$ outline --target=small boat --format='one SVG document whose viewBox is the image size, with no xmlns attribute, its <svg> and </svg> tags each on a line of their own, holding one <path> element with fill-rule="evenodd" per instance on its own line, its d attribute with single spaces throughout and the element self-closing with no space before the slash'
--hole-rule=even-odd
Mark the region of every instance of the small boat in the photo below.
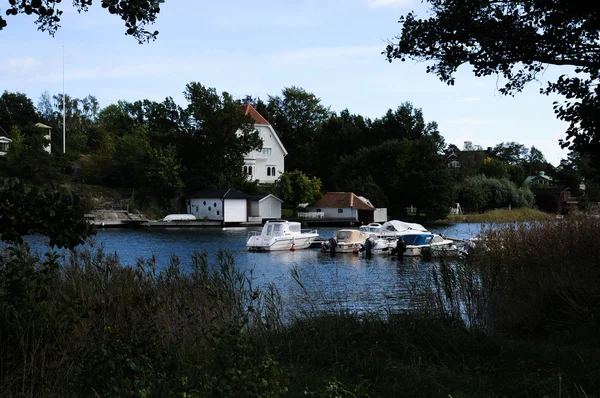
<svg viewBox="0 0 600 398">
<path fill-rule="evenodd" d="M 264 225 L 261 232 L 254 231 L 249 234 L 246 246 L 251 251 L 270 251 L 289 250 L 304 249 L 309 247 L 313 241 L 319 237 L 317 230 L 305 230 L 301 229 L 301 223 L 284 220 L 269 220 Z"/>
<path fill-rule="evenodd" d="M 367 233 L 356 229 L 341 229 L 335 231 L 333 237 L 322 243 L 321 250 L 323 252 L 328 252 L 332 254 L 337 253 L 358 253 L 362 245 L 368 237 Z"/>
<path fill-rule="evenodd" d="M 378 237 L 381 232 L 381 230 L 382 224 L 373 222 L 375 223 L 370 223 L 366 225 L 363 225 L 359 227 L 359 231 L 365 232 L 369 234 L 373 233 L 377 235 Z"/>
<path fill-rule="evenodd" d="M 397 244 L 399 238 L 393 237 L 381 238 L 376 235 L 372 233 L 368 237 L 364 243 L 359 250 L 359 252 L 367 255 L 365 256 L 387 254 L 385 255 L 391 254 L 393 248 L 396 248 Z"/>
<path fill-rule="evenodd" d="M 378 237 L 385 237 L 394 236 L 399 237 L 408 234 L 422 233 L 426 233 L 431 234 L 428 230 L 420 224 L 414 223 L 410 223 L 402 221 L 396 220 L 391 220 L 381 225 L 380 231 Z"/>
<path fill-rule="evenodd" d="M 170 214 L 168 215 L 161 220 L 167 222 L 180 221 L 195 221 L 196 219 L 195 215 L 189 214 Z"/>
<path fill-rule="evenodd" d="M 447 239 L 437 234 L 427 233 L 420 233 L 416 234 L 406 234 L 401 237 L 406 245 L 406 249 L 403 255 L 408 257 L 425 255 L 426 256 L 438 257 L 447 256 L 456 256 L 459 254 L 459 250 L 454 240 Z"/>
</svg>

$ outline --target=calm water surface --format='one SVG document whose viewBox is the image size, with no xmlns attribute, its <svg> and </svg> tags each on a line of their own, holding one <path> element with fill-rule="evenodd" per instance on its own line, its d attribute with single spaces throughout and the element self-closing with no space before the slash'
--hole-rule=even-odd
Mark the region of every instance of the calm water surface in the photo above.
<svg viewBox="0 0 600 398">
<path fill-rule="evenodd" d="M 410 304 L 408 300 L 410 291 L 425 284 L 434 263 L 417 258 L 406 258 L 400 261 L 384 256 L 374 256 L 370 259 L 350 254 L 333 257 L 316 249 L 262 253 L 248 252 L 245 245 L 248 233 L 261 228 L 248 228 L 146 229 L 114 229 L 100 230 L 93 239 L 96 246 L 102 245 L 106 253 L 117 253 L 122 264 L 135 265 L 137 258 L 155 256 L 159 267 L 168 264 L 171 255 L 176 255 L 184 268 L 189 267 L 191 254 L 195 251 L 207 251 L 211 265 L 216 258 L 217 251 L 221 249 L 231 252 L 239 268 L 248 271 L 252 270 L 256 284 L 273 283 L 280 291 L 286 304 L 301 299 L 303 291 L 292 277 L 292 269 L 296 269 L 305 288 L 312 300 L 320 305 L 335 305 L 354 310 L 378 310 L 405 308 Z M 456 238 L 467 238 L 479 234 L 482 224 L 455 224 L 450 226 L 432 227 L 430 231 Z M 318 232 L 322 238 L 330 238 L 336 228 L 319 228 Z M 43 238 L 36 237 L 29 241 L 38 250 L 43 244 Z"/>
</svg>

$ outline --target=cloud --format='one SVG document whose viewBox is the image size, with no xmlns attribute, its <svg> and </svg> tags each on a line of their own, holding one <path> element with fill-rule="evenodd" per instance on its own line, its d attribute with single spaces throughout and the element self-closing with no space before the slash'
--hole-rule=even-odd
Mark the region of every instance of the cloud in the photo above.
<svg viewBox="0 0 600 398">
<path fill-rule="evenodd" d="M 464 97 L 459 99 L 458 98 L 457 102 L 464 103 L 474 102 L 482 100 L 480 99 L 482 98 L 474 97 Z"/>
<path fill-rule="evenodd" d="M 397 6 L 408 4 L 412 1 L 410 0 L 366 0 L 366 4 L 367 3 L 369 7 L 374 8 L 382 7 Z"/>
</svg>

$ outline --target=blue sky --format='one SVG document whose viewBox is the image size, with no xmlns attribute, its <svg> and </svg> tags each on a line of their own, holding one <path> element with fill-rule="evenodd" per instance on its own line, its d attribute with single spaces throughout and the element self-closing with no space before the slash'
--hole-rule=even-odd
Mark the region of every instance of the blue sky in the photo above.
<svg viewBox="0 0 600 398">
<path fill-rule="evenodd" d="M 268 95 L 279 95 L 283 87 L 299 86 L 321 98 L 323 104 L 338 112 L 344 109 L 372 118 L 379 117 L 407 100 L 423 110 L 426 121 L 436 121 L 445 140 L 462 148 L 464 140 L 484 146 L 493 146 L 501 142 L 514 141 L 541 149 L 548 161 L 556 165 L 567 155 L 557 143 L 564 135 L 566 124 L 556 120 L 552 108 L 553 98 L 540 95 L 539 90 L 546 80 L 531 83 L 524 92 L 514 97 L 499 95 L 497 78 L 474 78 L 468 67 L 459 70 L 455 86 L 447 86 L 434 76 L 425 73 L 425 65 L 413 61 L 388 63 L 381 54 L 388 40 L 399 32 L 398 18 L 413 9 L 425 17 L 424 5 L 419 0 L 298 0 L 294 2 L 267 0 L 244 1 L 226 0 L 215 2 L 192 0 L 166 0 L 154 28 L 160 31 L 157 41 L 143 45 L 125 34 L 125 28 L 121 20 L 100 7 L 100 1 L 96 0 L 88 13 L 77 14 L 68 1 L 60 3 L 64 12 L 61 27 L 54 38 L 37 30 L 32 18 L 25 16 L 7 17 L 8 26 L 0 32 L 0 90 L 25 92 L 37 104 L 40 94 L 47 90 L 51 95 L 62 92 L 62 50 L 65 46 L 65 85 L 67 94 L 77 97 L 95 95 L 103 107 L 122 99 L 132 101 L 145 98 L 159 102 L 169 95 L 185 106 L 182 93 L 187 83 L 195 81 L 240 98 L 248 94 L 266 99 Z M 542 79 L 554 79 L 562 72 L 557 68 L 546 71 Z"/>
</svg>

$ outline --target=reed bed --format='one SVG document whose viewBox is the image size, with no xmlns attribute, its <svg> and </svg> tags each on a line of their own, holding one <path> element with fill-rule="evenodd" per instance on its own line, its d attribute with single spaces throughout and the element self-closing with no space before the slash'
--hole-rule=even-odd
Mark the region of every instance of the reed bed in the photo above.
<svg viewBox="0 0 600 398">
<path fill-rule="evenodd" d="M 487 211 L 479 214 L 475 213 L 471 214 L 448 215 L 445 221 L 456 222 L 496 223 L 509 222 L 547 221 L 555 219 L 555 215 L 526 207 L 521 207 L 513 210 L 503 209 L 496 209 Z"/>
<path fill-rule="evenodd" d="M 138 261 L 136 267 L 120 266 L 118 257 L 105 254 L 102 248 L 73 252 L 61 260 L 54 254 L 39 257 L 24 247 L 8 247 L 0 252 L 0 397 L 307 397 L 488 396 L 533 396 L 593 397 L 600 391 L 600 344 L 597 337 L 600 296 L 600 260 L 599 220 L 579 217 L 568 221 L 515 224 L 487 231 L 475 254 L 464 261 L 441 261 L 430 266 L 429 279 L 415 288 L 411 311 L 357 314 L 334 300 L 327 309 L 319 302 L 311 303 L 300 274 L 295 273 L 299 290 L 298 309 L 287 312 L 275 287 L 255 288 L 252 273 L 240 273 L 229 254 L 221 251 L 212 265 L 204 253 L 194 253 L 191 270 L 182 271 L 176 256 L 160 266 L 153 258 Z"/>
</svg>

